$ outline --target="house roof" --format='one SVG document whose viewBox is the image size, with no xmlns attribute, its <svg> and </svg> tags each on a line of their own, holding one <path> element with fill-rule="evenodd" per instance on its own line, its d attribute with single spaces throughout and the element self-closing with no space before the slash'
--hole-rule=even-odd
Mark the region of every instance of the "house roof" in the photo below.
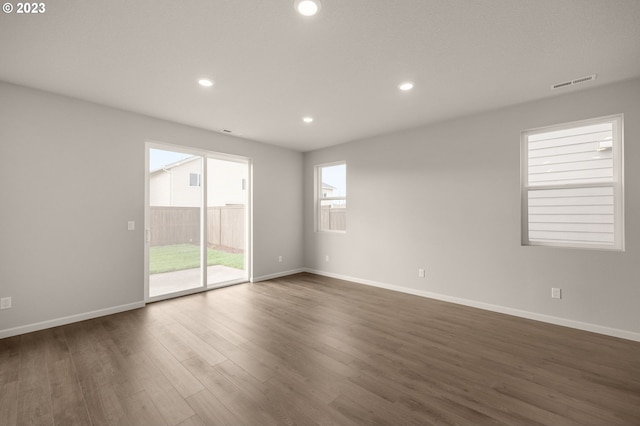
<svg viewBox="0 0 640 426">
<path fill-rule="evenodd" d="M 189 163 L 201 157 L 197 156 L 192 156 L 163 166 L 152 170 L 149 172 L 152 174 L 157 173 L 161 171 L 168 171 L 173 168 Z"/>
<path fill-rule="evenodd" d="M 331 185 L 324 182 L 322 182 L 322 188 L 325 189 L 337 189 L 337 188 Z"/>
</svg>

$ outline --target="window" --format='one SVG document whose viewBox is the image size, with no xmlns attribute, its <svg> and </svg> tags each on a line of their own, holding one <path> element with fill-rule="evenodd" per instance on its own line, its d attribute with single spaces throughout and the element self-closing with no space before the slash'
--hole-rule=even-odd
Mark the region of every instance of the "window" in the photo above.
<svg viewBox="0 0 640 426">
<path fill-rule="evenodd" d="M 617 115 L 522 132 L 521 147 L 523 234 L 522 245 L 536 245 L 623 250 L 623 115 Z"/>
<path fill-rule="evenodd" d="M 346 162 L 323 165 L 316 166 L 316 188 L 317 200 L 316 227 L 317 231 L 325 231 L 346 232 Z"/>
<path fill-rule="evenodd" d="M 200 185 L 200 174 L 198 173 L 189 173 L 189 186 L 192 187 L 199 187 Z"/>
</svg>

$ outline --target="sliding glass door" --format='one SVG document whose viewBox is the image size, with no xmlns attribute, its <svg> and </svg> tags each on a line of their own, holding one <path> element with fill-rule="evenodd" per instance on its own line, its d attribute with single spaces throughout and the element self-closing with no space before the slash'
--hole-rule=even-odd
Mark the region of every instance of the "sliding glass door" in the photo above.
<svg viewBox="0 0 640 426">
<path fill-rule="evenodd" d="M 248 159 L 148 143 L 147 148 L 148 162 L 147 179 L 146 234 L 145 255 L 147 300 L 157 300 L 211 288 L 247 281 L 249 276 L 248 271 L 249 165 Z"/>
</svg>

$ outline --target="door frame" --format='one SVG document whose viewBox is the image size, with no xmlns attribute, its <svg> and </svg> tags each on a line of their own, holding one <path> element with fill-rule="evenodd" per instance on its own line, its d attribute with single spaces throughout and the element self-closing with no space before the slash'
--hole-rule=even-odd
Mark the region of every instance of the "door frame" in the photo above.
<svg viewBox="0 0 640 426">
<path fill-rule="evenodd" d="M 144 198 L 144 234 L 143 239 L 144 243 L 144 297 L 145 303 L 153 302 L 211 290 L 252 281 L 253 257 L 252 207 L 253 195 L 252 191 L 253 185 L 253 162 L 251 158 L 247 157 L 162 142 L 147 140 L 145 144 L 145 158 L 144 179 L 145 183 Z M 201 182 L 206 182 L 207 176 L 207 158 L 230 161 L 246 164 L 247 168 L 245 223 L 245 248 L 244 265 L 246 273 L 246 278 L 212 285 L 207 284 L 207 273 L 206 250 L 202 250 L 203 244 L 206 248 L 207 232 L 207 183 L 202 184 L 201 198 L 202 197 L 200 218 L 201 250 L 201 287 L 155 296 L 149 297 L 149 260 L 150 236 L 150 149 L 157 149 L 201 156 L 202 160 L 201 171 Z"/>
</svg>

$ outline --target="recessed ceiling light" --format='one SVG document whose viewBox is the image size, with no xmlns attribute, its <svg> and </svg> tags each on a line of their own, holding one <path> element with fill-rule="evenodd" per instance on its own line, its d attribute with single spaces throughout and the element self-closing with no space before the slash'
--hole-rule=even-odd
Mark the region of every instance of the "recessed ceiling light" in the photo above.
<svg viewBox="0 0 640 426">
<path fill-rule="evenodd" d="M 294 4 L 295 9 L 299 13 L 304 16 L 312 16 L 316 14 L 320 9 L 321 5 L 319 0 L 296 0 Z"/>
<path fill-rule="evenodd" d="M 313 122 L 315 120 L 312 117 L 308 116 L 302 118 L 303 121 L 308 124 Z"/>
<path fill-rule="evenodd" d="M 414 88 L 414 83 L 412 82 L 403 82 L 397 87 L 402 91 L 408 91 Z"/>
<path fill-rule="evenodd" d="M 198 80 L 198 82 L 199 84 L 204 87 L 209 87 L 213 86 L 214 82 L 212 80 L 204 78 L 202 78 Z"/>
</svg>

